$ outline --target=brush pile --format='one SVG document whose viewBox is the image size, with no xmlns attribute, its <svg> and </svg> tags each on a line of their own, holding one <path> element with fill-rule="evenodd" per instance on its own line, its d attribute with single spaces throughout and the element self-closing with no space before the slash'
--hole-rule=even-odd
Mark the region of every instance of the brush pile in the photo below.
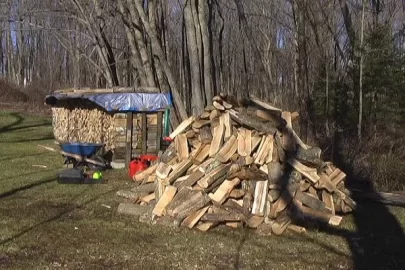
<svg viewBox="0 0 405 270">
<path fill-rule="evenodd" d="M 254 98 L 248 100 L 238 101 L 232 96 L 222 95 L 214 97 L 213 103 L 198 117 L 191 117 L 179 125 L 170 136 L 174 141 L 160 157 L 159 161 L 144 171 L 134 176 L 136 187 L 129 191 L 119 191 L 117 195 L 127 198 L 131 202 L 119 204 L 118 212 L 137 215 L 141 205 L 150 210 L 150 216 L 157 224 L 161 220 L 170 221 L 174 224 L 206 231 L 217 225 L 222 224 L 235 228 L 245 226 L 258 229 L 264 235 L 274 234 L 279 235 L 287 231 L 304 232 L 306 224 L 312 224 L 316 221 L 338 227 L 342 220 L 341 214 L 347 213 L 355 209 L 355 203 L 351 198 L 344 182 L 346 175 L 332 164 L 321 160 L 321 150 L 316 147 L 309 147 L 298 137 L 291 124 L 298 119 L 298 114 L 283 111 Z"/>
</svg>

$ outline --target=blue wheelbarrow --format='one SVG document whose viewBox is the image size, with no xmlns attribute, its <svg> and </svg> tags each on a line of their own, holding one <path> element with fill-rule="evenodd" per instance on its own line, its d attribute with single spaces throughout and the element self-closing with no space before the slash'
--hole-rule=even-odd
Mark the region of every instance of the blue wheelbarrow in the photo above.
<svg viewBox="0 0 405 270">
<path fill-rule="evenodd" d="M 61 153 L 65 158 L 64 164 L 73 164 L 73 168 L 89 167 L 90 169 L 101 170 L 105 170 L 108 165 L 106 160 L 102 156 L 97 154 L 98 151 L 103 148 L 104 144 L 88 143 L 81 143 L 75 142 L 77 143 L 59 143 L 61 149 L 62 149 Z"/>
</svg>

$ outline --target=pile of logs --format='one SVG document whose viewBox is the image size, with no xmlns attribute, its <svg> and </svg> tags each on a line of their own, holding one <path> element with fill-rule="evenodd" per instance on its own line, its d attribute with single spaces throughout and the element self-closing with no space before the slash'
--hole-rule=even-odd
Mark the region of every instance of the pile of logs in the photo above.
<svg viewBox="0 0 405 270">
<path fill-rule="evenodd" d="M 292 128 L 292 124 L 300 115 L 283 111 L 254 98 L 238 101 L 234 97 L 223 94 L 214 98 L 213 104 L 207 107 L 199 117 L 191 117 L 179 125 L 170 136 L 174 141 L 154 165 L 134 176 L 136 187 L 129 191 L 119 191 L 117 195 L 127 198 L 131 203 L 121 203 L 117 212 L 137 214 L 142 205 L 149 210 L 151 219 L 157 223 L 161 220 L 170 220 L 175 224 L 204 231 L 221 224 L 236 228 L 243 226 L 254 228 L 266 235 L 273 234 L 280 235 L 286 231 L 305 232 L 305 225 L 317 221 L 337 227 L 342 221 L 342 214 L 353 211 L 356 206 L 344 184 L 346 175 L 332 164 L 321 160 L 321 150 L 316 147 L 309 147 L 299 138 Z"/>
</svg>

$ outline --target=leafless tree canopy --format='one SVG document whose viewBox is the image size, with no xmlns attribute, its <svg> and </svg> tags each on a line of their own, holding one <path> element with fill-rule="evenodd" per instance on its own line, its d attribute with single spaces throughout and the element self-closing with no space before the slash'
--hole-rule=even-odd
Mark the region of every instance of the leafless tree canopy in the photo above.
<svg viewBox="0 0 405 270">
<path fill-rule="evenodd" d="M 285 109 L 299 111 L 301 118 L 302 137 L 315 136 L 319 125 L 330 134 L 350 123 L 361 137 L 361 127 L 376 128 L 386 105 L 391 106 L 404 91 L 403 67 L 399 65 L 404 60 L 405 46 L 405 3 L 399 0 L 336 0 L 330 1 L 314 0 L 72 0 L 1 0 L 0 69 L 2 76 L 22 86 L 37 84 L 48 90 L 63 87 L 152 86 L 172 93 L 179 117 L 184 118 L 189 114 L 199 114 L 216 93 L 227 92 L 242 97 L 253 94 Z M 389 70 L 386 75 L 376 75 L 377 70 Z"/>
</svg>

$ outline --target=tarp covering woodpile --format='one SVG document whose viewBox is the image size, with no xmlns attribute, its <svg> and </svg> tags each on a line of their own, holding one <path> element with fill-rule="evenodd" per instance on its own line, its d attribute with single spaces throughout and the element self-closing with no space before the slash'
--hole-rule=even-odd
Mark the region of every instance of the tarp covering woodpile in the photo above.
<svg viewBox="0 0 405 270">
<path fill-rule="evenodd" d="M 119 205 L 118 212 L 139 215 L 146 209 L 143 217 L 147 216 L 155 223 L 163 221 L 204 231 L 221 224 L 231 227 L 245 226 L 256 229 L 265 234 L 281 234 L 288 230 L 304 233 L 307 221 L 316 221 L 334 226 L 340 225 L 343 214 L 354 210 L 356 206 L 345 186 L 345 174 L 330 162 L 321 161 L 321 150 L 316 147 L 309 147 L 297 135 L 291 126 L 298 114 L 283 111 L 253 98 L 242 102 L 224 94 L 214 98 L 213 104 L 208 106 L 199 117 L 191 117 L 179 125 L 170 136 L 174 141 L 157 162 L 146 170 L 134 176 L 136 186 L 131 190 L 121 190 L 117 194 L 131 201 Z"/>
<path fill-rule="evenodd" d="M 83 94 L 74 92 L 72 93 L 57 93 L 47 96 L 45 100 L 48 105 L 59 106 L 57 105 L 66 100 L 73 99 L 87 100 L 92 102 L 109 112 L 126 112 L 130 111 L 135 112 L 151 112 L 168 108 L 172 105 L 170 93 L 87 93 Z"/>
</svg>

